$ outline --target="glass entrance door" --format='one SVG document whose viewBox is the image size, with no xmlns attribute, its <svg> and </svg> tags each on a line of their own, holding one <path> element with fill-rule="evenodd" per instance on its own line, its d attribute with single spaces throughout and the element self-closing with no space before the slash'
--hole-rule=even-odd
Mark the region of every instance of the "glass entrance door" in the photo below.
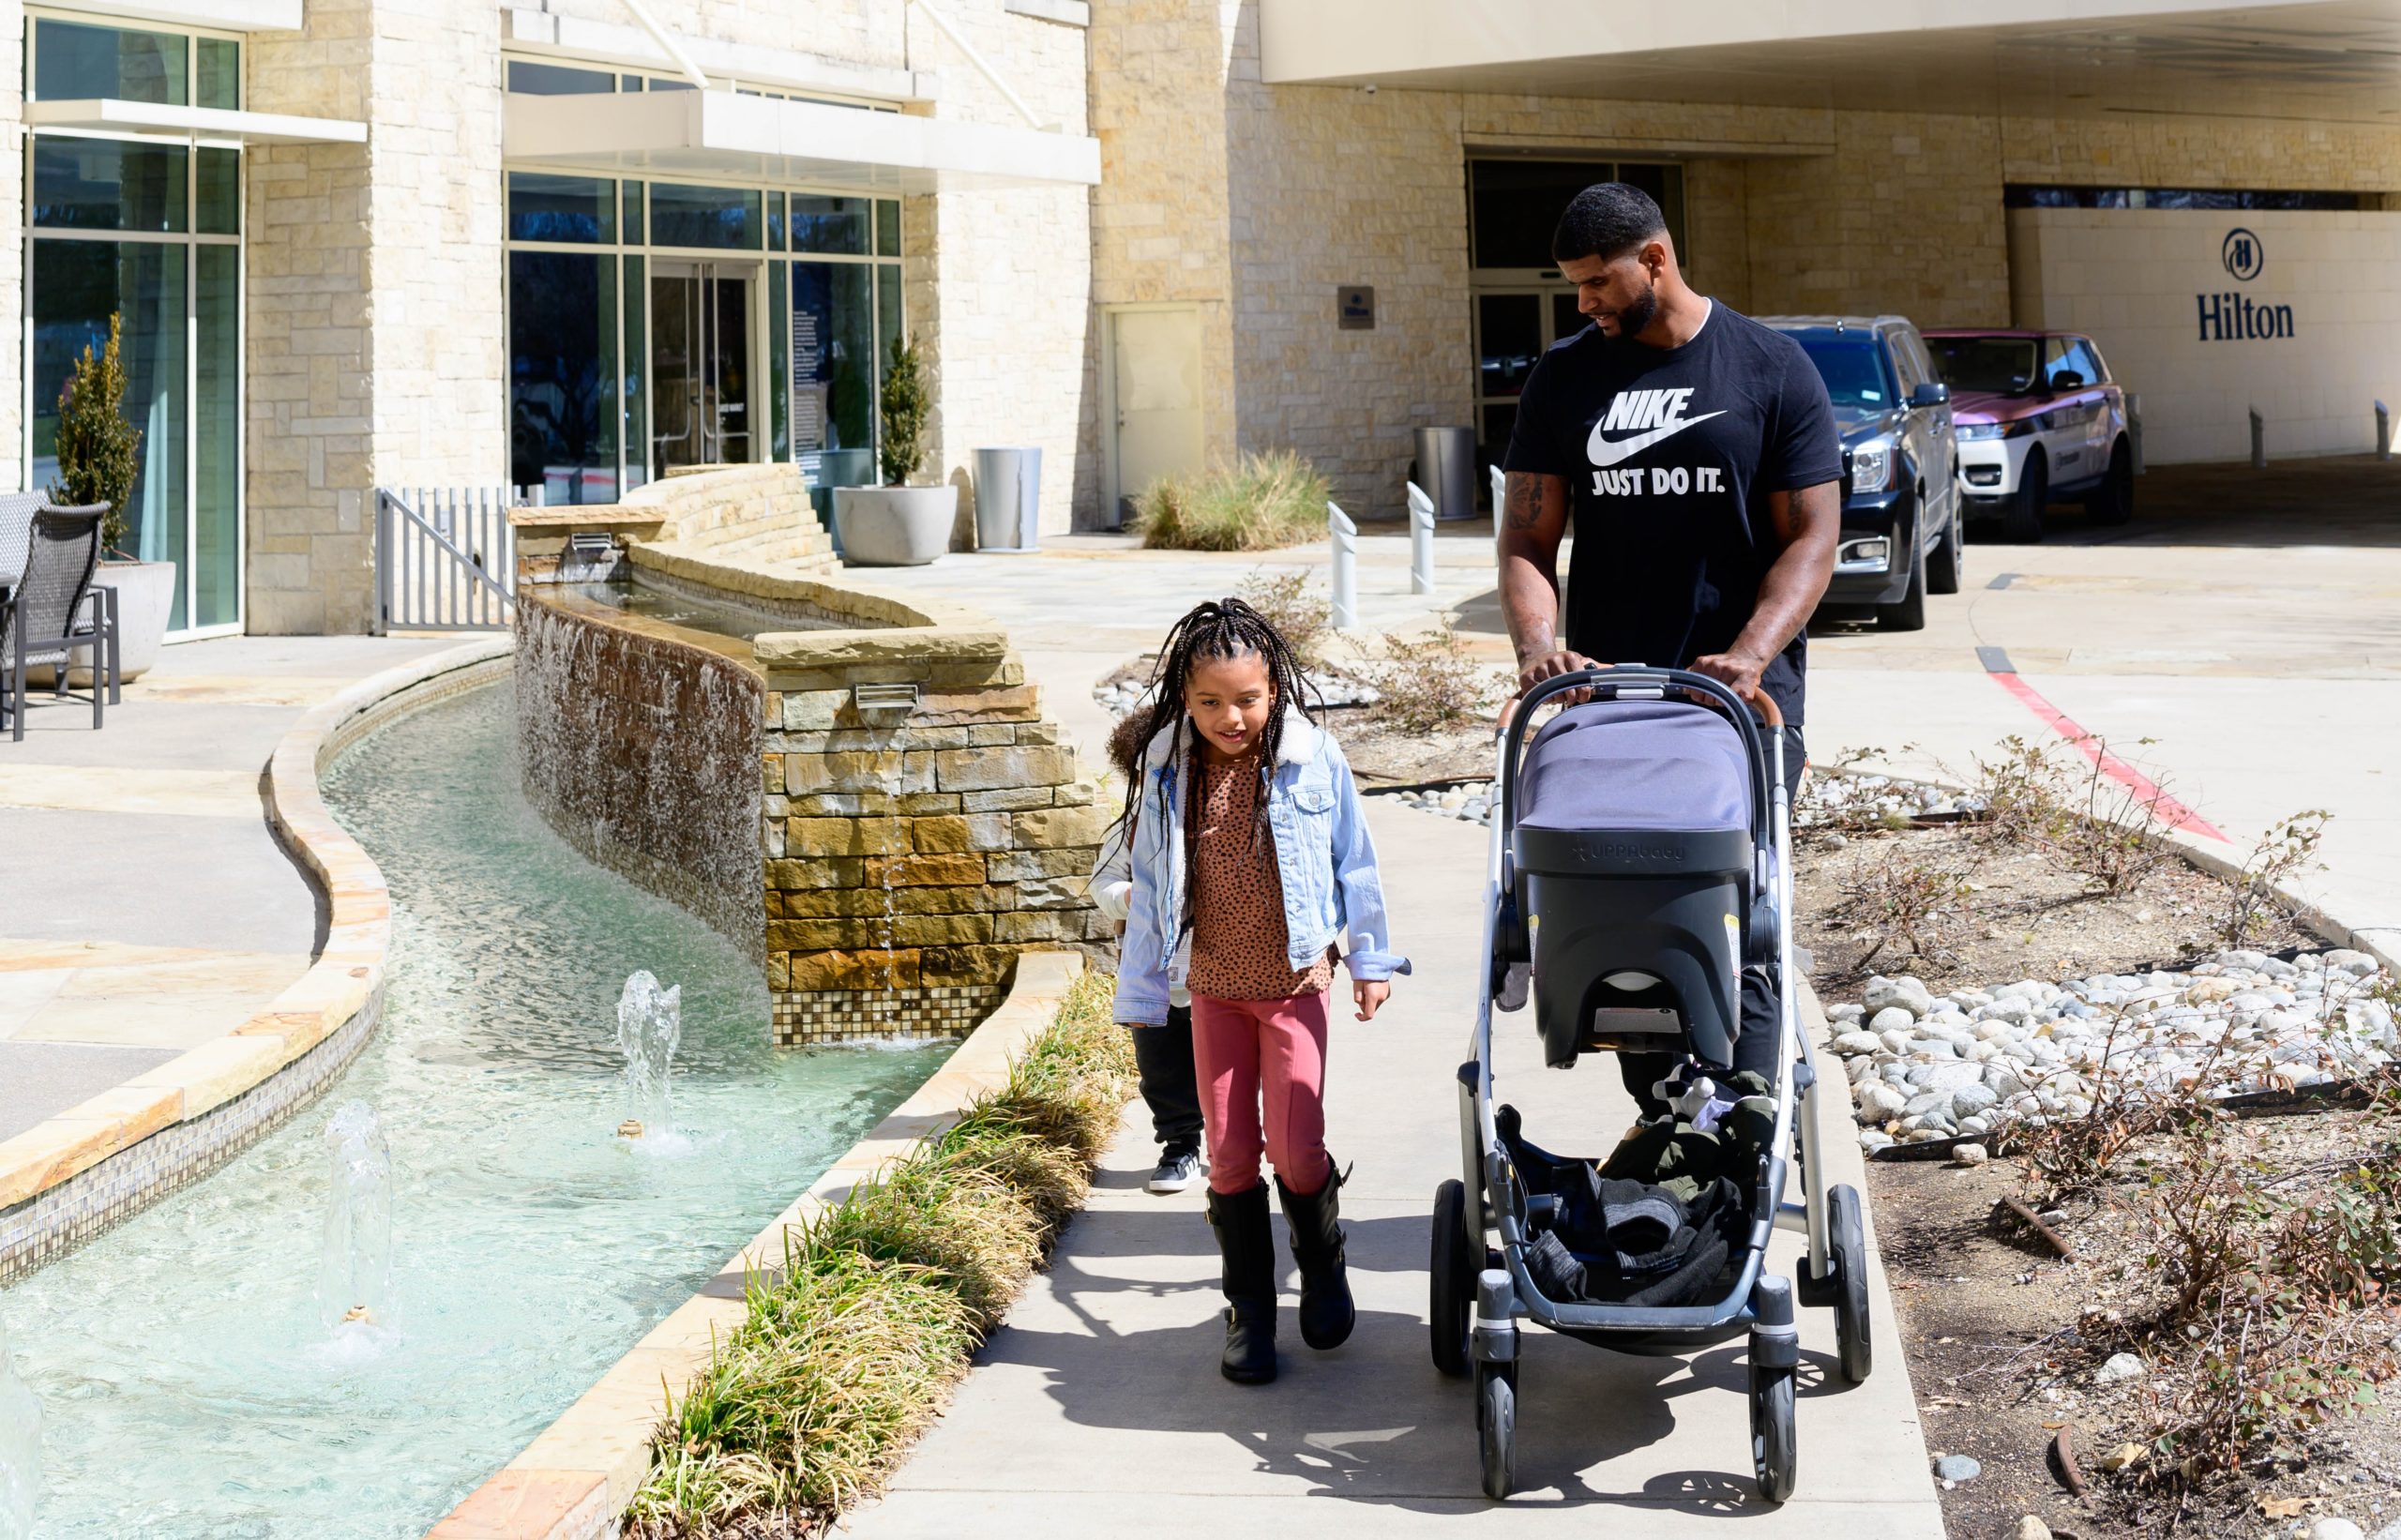
<svg viewBox="0 0 2401 1540">
<path fill-rule="evenodd" d="M 756 459 L 752 385 L 755 264 L 657 260 L 650 280 L 650 349 L 654 390 L 651 429 L 653 476 L 663 476 L 672 466 L 749 462 Z"/>
</svg>

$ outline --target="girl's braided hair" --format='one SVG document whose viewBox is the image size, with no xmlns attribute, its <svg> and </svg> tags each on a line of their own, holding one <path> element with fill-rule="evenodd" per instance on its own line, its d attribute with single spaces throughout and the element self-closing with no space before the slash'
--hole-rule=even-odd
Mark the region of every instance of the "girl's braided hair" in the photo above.
<svg viewBox="0 0 2401 1540">
<path fill-rule="evenodd" d="M 1313 717 L 1305 692 L 1315 693 L 1293 650 L 1270 621 L 1243 599 L 1231 596 L 1197 605 L 1175 623 L 1163 642 L 1142 704 L 1126 720 L 1142 724 L 1127 740 L 1132 751 L 1122 822 L 1130 830 L 1144 792 L 1140 759 L 1148 743 L 1185 716 L 1185 689 L 1196 661 L 1258 656 L 1264 661 L 1275 696 L 1261 741 L 1263 761 L 1271 766 L 1276 762 L 1287 709 L 1299 709 L 1306 717 Z M 1267 813 L 1265 798 L 1260 799 L 1257 829 L 1264 834 Z M 1181 775 L 1184 766 L 1170 763 L 1170 774 Z"/>
</svg>

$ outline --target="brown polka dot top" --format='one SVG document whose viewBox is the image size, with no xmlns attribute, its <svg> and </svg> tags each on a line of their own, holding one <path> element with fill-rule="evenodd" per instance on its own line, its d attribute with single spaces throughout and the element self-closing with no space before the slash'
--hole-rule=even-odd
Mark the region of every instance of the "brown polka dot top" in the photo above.
<svg viewBox="0 0 2401 1540">
<path fill-rule="evenodd" d="M 1272 833 L 1258 831 L 1257 811 L 1262 790 L 1260 756 L 1256 751 L 1231 762 L 1211 763 L 1205 751 L 1196 751 L 1194 766 L 1200 794 L 1194 800 L 1200 819 L 1194 853 L 1194 932 L 1186 983 L 1190 993 L 1222 999 L 1275 999 L 1325 992 L 1332 985 L 1333 948 L 1307 969 L 1295 971 L 1289 962 L 1289 940 L 1279 871 Z"/>
</svg>

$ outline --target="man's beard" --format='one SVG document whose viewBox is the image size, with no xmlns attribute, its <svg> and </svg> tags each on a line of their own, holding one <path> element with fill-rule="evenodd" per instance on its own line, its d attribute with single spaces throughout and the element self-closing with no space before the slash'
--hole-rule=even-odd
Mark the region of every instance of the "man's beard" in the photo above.
<svg viewBox="0 0 2401 1540">
<path fill-rule="evenodd" d="M 1613 315 L 1617 327 L 1616 340 L 1630 340 L 1647 328 L 1656 317 L 1659 307 L 1655 286 L 1654 282 L 1638 297 Z"/>
</svg>

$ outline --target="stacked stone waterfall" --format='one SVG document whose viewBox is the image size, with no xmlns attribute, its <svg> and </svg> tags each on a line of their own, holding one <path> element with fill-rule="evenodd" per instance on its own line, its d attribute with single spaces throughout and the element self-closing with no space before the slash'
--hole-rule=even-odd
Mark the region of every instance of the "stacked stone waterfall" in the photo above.
<svg viewBox="0 0 2401 1540">
<path fill-rule="evenodd" d="M 2293 1088 L 2364 1074 L 2390 1063 L 2397 1046 L 2389 979 L 2365 952 L 2338 949 L 2287 960 L 2251 950 L 2228 950 L 2187 970 L 2046 981 L 2027 979 L 1986 989 L 1959 989 L 1937 997 L 1916 976 L 1872 977 L 1860 1003 L 1831 1006 L 1832 1045 L 1849 1076 L 1864 1147 L 1989 1136 L 2021 1121 L 2031 1124 L 2089 1113 L 2105 1080 L 2125 1095 L 2186 1095 L 2197 1085 L 2212 1095 Z"/>
<path fill-rule="evenodd" d="M 1109 817 L 1095 796 L 1000 631 L 913 627 L 884 631 L 798 632 L 758 639 L 768 688 L 764 741 L 767 959 L 778 1041 L 805 1042 L 868 1029 L 957 1031 L 992 1009 L 1016 953 L 1027 946 L 1101 944 L 1109 934 L 1085 898 L 1085 882 Z M 862 717 L 851 690 L 858 684 L 915 685 L 919 701 L 898 729 Z"/>
</svg>

